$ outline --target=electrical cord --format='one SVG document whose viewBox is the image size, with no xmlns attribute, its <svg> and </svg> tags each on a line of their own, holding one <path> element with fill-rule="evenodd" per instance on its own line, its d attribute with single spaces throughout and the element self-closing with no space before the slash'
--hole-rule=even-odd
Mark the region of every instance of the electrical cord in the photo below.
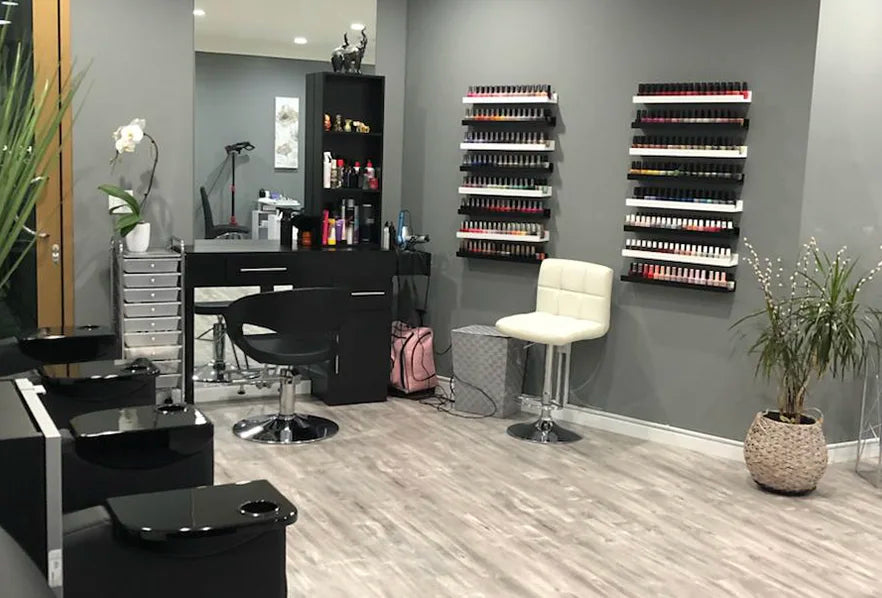
<svg viewBox="0 0 882 598">
<path fill-rule="evenodd" d="M 451 392 L 452 396 L 448 396 L 446 392 L 440 386 L 436 388 L 436 394 L 421 400 L 418 403 L 435 408 L 439 412 L 448 415 L 465 419 L 484 419 L 495 416 L 497 409 L 497 405 L 495 400 L 482 388 L 458 377 L 454 374 L 451 379 Z M 487 414 L 473 414 L 459 413 L 454 411 L 455 399 L 455 382 L 459 382 L 476 390 L 484 396 L 490 404 L 492 408 L 491 412 Z"/>
</svg>

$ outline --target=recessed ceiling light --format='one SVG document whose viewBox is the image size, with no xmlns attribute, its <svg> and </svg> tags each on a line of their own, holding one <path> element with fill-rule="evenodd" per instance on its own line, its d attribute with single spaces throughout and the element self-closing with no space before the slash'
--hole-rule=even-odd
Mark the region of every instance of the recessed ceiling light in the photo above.
<svg viewBox="0 0 882 598">
<path fill-rule="evenodd" d="M 307 38 L 300 36 L 293 38 L 293 43 L 295 44 L 302 45 L 307 44 Z"/>
<path fill-rule="evenodd" d="M 1 2 L 0 3 L 0 4 L 8 6 L 17 6 L 20 4 L 16 1 L 10 0 L 5 0 Z"/>
<path fill-rule="evenodd" d="M 0 25 L 6 25 L 11 24 L 11 21 L 3 19 L 0 19 Z"/>
<path fill-rule="evenodd" d="M 193 10 L 193 15 L 198 17 L 202 17 L 206 15 L 206 14 L 205 10 L 197 8 Z"/>
<path fill-rule="evenodd" d="M 355 31 L 361 31 L 365 29 L 365 25 L 361 23 L 352 23 L 350 26 L 351 29 Z"/>
</svg>

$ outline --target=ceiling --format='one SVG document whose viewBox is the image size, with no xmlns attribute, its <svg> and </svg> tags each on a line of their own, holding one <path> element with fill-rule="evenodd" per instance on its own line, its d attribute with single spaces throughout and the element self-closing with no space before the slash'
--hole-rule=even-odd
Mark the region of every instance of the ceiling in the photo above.
<svg viewBox="0 0 882 598">
<path fill-rule="evenodd" d="M 376 0 L 195 0 L 195 8 L 205 10 L 205 16 L 195 18 L 195 48 L 199 51 L 307 59 L 328 61 L 333 49 L 342 44 L 343 33 L 348 33 L 351 45 L 360 40 L 360 32 L 349 29 L 352 22 L 365 24 L 369 41 L 364 60 L 365 64 L 375 64 Z M 307 37 L 308 44 L 300 45 L 292 43 L 295 36 Z"/>
</svg>

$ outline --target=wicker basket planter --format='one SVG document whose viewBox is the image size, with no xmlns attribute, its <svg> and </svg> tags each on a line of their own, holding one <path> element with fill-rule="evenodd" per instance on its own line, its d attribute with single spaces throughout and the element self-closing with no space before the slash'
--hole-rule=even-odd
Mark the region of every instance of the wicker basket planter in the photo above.
<svg viewBox="0 0 882 598">
<path fill-rule="evenodd" d="M 785 494 L 804 494 L 812 491 L 825 472 L 828 460 L 826 443 L 821 420 L 803 416 L 803 424 L 781 423 L 777 411 L 758 412 L 750 427 L 744 443 L 744 456 L 747 467 L 755 482 L 764 489 Z"/>
</svg>

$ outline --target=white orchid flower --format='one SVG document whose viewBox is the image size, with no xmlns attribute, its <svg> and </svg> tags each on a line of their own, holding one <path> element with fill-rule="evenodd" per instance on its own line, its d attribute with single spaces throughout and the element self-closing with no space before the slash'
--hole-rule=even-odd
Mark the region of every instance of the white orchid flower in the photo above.
<svg viewBox="0 0 882 598">
<path fill-rule="evenodd" d="M 117 153 L 121 153 L 125 152 L 132 153 L 144 137 L 144 130 L 146 127 L 146 123 L 145 119 L 134 118 L 128 125 L 119 127 L 113 134 Z"/>
</svg>

